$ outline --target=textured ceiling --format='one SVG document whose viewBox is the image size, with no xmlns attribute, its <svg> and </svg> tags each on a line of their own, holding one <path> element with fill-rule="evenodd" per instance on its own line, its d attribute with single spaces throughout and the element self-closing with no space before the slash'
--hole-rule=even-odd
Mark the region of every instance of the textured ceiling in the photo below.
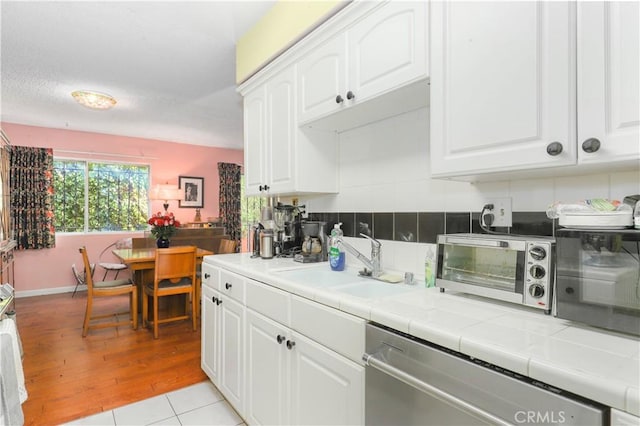
<svg viewBox="0 0 640 426">
<path fill-rule="evenodd" d="M 154 1 L 129 2 L 111 1 L 2 1 L 0 5 L 1 24 L 0 115 L 1 121 L 30 125 L 163 140 L 184 143 L 242 149 L 242 99 L 235 91 L 235 43 L 274 4 L 275 0 L 243 1 L 158 2 Z M 69 93 L 80 89 L 104 92 L 116 97 L 118 103 L 113 109 L 105 111 L 90 110 L 76 103 Z"/>
</svg>

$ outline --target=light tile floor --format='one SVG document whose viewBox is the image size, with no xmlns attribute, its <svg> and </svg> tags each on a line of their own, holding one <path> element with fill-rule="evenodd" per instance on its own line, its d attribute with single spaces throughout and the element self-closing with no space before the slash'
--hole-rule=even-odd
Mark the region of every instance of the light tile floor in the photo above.
<svg viewBox="0 0 640 426">
<path fill-rule="evenodd" d="M 124 406 L 67 423 L 67 425 L 76 425 L 97 426 L 109 425 L 113 426 L 154 425 L 180 426 L 201 425 L 244 425 L 243 421 L 218 391 L 211 382 L 206 381 L 185 388 Z"/>
</svg>

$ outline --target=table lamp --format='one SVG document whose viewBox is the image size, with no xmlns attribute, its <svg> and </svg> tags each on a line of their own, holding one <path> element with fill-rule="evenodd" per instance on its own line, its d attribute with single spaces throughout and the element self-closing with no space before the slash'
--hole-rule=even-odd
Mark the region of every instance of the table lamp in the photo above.
<svg viewBox="0 0 640 426">
<path fill-rule="evenodd" d="M 174 200 L 180 200 L 182 197 L 181 191 L 177 185 L 172 185 L 167 183 L 165 184 L 158 184 L 154 186 L 150 192 L 150 200 L 160 200 L 164 201 L 163 206 L 165 210 L 165 214 L 168 214 L 169 201 Z"/>
</svg>

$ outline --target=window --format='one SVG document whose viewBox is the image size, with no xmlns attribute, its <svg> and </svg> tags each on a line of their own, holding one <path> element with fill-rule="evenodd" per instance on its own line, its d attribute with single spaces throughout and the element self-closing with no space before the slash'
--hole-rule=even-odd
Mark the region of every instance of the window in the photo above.
<svg viewBox="0 0 640 426">
<path fill-rule="evenodd" d="M 247 242 L 251 236 L 250 231 L 251 227 L 259 222 L 260 218 L 261 209 L 265 203 L 265 198 L 258 196 L 253 196 L 249 197 L 245 196 L 245 180 L 244 173 L 241 177 L 241 224 L 243 244 L 248 244 Z"/>
<path fill-rule="evenodd" d="M 54 222 L 57 232 L 141 231 L 147 228 L 148 210 L 149 166 L 145 165 L 118 163 L 102 163 L 77 160 L 66 160 L 54 159 Z"/>
</svg>

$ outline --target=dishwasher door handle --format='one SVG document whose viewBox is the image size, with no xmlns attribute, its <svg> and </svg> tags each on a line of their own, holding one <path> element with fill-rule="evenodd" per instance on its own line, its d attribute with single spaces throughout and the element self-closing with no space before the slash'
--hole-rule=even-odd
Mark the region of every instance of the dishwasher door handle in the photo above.
<svg viewBox="0 0 640 426">
<path fill-rule="evenodd" d="M 421 391 L 442 401 L 458 408 L 461 410 L 493 424 L 507 426 L 512 424 L 501 419 L 488 412 L 481 409 L 453 395 L 423 381 L 383 361 L 368 353 L 364 353 L 362 358 L 366 365 L 371 367 Z"/>
</svg>

